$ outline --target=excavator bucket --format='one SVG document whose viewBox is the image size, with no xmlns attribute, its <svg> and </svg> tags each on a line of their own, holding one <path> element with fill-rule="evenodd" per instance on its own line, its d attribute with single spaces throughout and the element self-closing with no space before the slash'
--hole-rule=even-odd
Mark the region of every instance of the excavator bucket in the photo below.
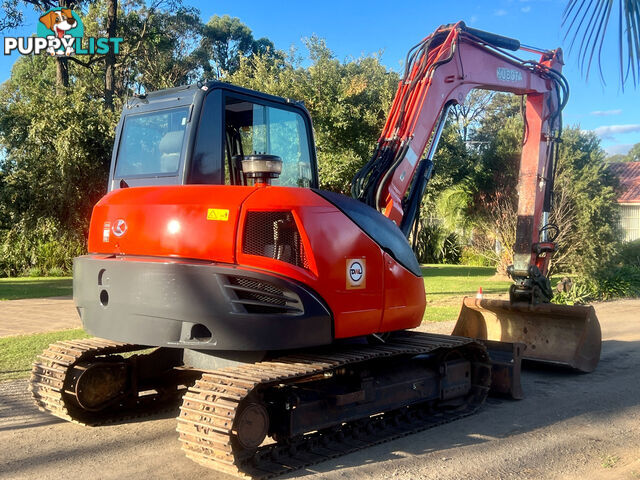
<svg viewBox="0 0 640 480">
<path fill-rule="evenodd" d="M 525 344 L 522 359 L 567 366 L 583 372 L 592 372 L 596 367 L 600 358 L 601 344 L 601 330 L 593 306 L 570 306 L 545 303 L 536 305 L 520 304 L 512 304 L 506 301 L 465 297 L 458 319 L 452 334 L 471 338 Z"/>
</svg>

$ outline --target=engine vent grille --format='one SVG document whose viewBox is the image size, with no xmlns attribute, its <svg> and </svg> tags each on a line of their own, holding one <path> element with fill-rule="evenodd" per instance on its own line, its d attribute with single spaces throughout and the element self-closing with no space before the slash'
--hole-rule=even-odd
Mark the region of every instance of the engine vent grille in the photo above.
<svg viewBox="0 0 640 480">
<path fill-rule="evenodd" d="M 232 303 L 244 307 L 247 313 L 296 314 L 303 313 L 303 308 L 300 300 L 298 296 L 292 292 L 283 289 L 273 284 L 250 278 L 244 277 L 229 276 L 226 287 L 234 293 L 236 298 L 231 300 Z"/>
<path fill-rule="evenodd" d="M 308 268 L 308 261 L 296 223 L 291 212 L 247 212 L 243 236 L 243 253 L 267 257 L 286 262 L 302 268 Z"/>
</svg>

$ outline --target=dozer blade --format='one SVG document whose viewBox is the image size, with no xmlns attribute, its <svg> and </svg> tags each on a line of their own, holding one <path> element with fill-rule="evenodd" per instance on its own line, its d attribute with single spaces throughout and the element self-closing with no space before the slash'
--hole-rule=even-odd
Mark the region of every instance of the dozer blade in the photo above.
<svg viewBox="0 0 640 480">
<path fill-rule="evenodd" d="M 490 394 L 501 396 L 508 396 L 514 399 L 524 399 L 521 383 L 521 367 L 522 355 L 525 345 L 518 343 L 501 342 L 483 339 L 479 341 L 484 344 L 487 349 L 491 363 L 491 368 L 492 376 L 490 390 Z"/>
<path fill-rule="evenodd" d="M 472 338 L 524 344 L 523 359 L 568 366 L 583 372 L 592 372 L 596 367 L 600 358 L 601 344 L 601 330 L 593 306 L 572 306 L 549 304 L 512 304 L 507 301 L 469 298 L 465 296 L 458 319 L 452 334 Z"/>
</svg>

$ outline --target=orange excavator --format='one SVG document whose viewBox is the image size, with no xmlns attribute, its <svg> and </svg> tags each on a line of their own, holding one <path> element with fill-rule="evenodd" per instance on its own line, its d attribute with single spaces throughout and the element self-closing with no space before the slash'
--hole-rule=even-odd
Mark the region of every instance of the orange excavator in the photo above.
<svg viewBox="0 0 640 480">
<path fill-rule="evenodd" d="M 74 259 L 74 299 L 86 331 L 97 338 L 53 343 L 34 363 L 30 389 L 39 407 L 61 418 L 87 425 L 101 425 L 170 408 L 182 398 L 177 430 L 185 454 L 197 462 L 228 474 L 266 478 L 474 413 L 491 389 L 518 397 L 520 357 L 562 363 L 587 372 L 596 366 L 600 348 L 599 325 L 591 308 L 553 306 L 546 272 L 555 247 L 548 215 L 560 116 L 567 97 L 560 50 L 546 51 L 521 46 L 518 41 L 466 27 L 462 22 L 440 27 L 410 51 L 391 112 L 373 155 L 353 181 L 353 198 L 319 189 L 311 118 L 302 103 L 217 82 L 175 88 L 136 97 L 126 104 L 117 129 L 107 194 L 93 209 L 88 244 L 89 254 Z M 527 129 L 520 170 L 518 228 L 510 302 L 465 301 L 454 337 L 413 331 L 423 320 L 425 293 L 421 271 L 407 239 L 414 225 L 449 106 L 463 101 L 473 87 L 527 95 Z M 540 61 L 521 61 L 510 52 L 522 49 L 540 54 Z"/>
</svg>

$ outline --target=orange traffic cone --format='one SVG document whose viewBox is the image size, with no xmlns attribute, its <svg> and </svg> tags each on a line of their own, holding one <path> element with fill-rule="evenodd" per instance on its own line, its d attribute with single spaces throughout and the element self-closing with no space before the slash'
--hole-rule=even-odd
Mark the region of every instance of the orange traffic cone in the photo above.
<svg viewBox="0 0 640 480">
<path fill-rule="evenodd" d="M 482 287 L 479 287 L 476 295 L 476 299 L 483 299 L 483 292 Z"/>
</svg>

